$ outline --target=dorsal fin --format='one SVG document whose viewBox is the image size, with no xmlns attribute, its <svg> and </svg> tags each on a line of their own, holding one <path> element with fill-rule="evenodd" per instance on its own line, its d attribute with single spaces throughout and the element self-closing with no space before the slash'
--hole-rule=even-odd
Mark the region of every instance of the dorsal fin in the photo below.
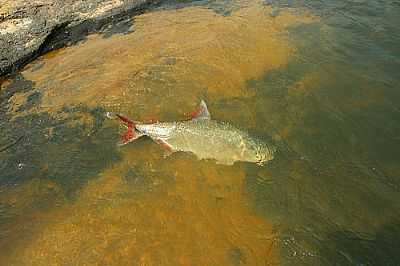
<svg viewBox="0 0 400 266">
<path fill-rule="evenodd" d="M 194 113 L 192 115 L 192 120 L 207 120 L 211 119 L 211 117 L 206 104 L 204 101 L 205 100 L 201 100 L 198 110 Z"/>
</svg>

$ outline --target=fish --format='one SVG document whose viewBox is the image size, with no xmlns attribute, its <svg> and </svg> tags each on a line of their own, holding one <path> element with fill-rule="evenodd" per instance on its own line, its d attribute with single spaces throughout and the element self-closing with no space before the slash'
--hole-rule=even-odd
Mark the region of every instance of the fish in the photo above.
<svg viewBox="0 0 400 266">
<path fill-rule="evenodd" d="M 274 158 L 276 147 L 270 143 L 251 136 L 245 131 L 237 128 L 229 123 L 212 119 L 205 101 L 201 100 L 198 110 L 192 114 L 191 119 L 180 121 L 145 123 L 132 120 L 121 114 L 107 112 L 107 117 L 115 119 L 117 117 L 128 130 L 121 137 L 121 141 L 119 145 L 125 145 L 144 136 L 150 137 L 154 141 L 164 147 L 167 152 L 166 156 L 176 152 L 189 152 L 195 154 L 198 159 L 211 159 L 215 160 L 217 164 L 232 165 L 238 161 L 255 163 L 259 165 L 263 165 Z"/>
</svg>

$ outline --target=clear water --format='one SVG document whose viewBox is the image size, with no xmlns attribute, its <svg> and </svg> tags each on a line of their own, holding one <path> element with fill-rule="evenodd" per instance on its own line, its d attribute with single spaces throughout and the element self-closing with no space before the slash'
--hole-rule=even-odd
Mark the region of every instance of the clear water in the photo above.
<svg viewBox="0 0 400 266">
<path fill-rule="evenodd" d="M 400 243 L 400 93 L 398 89 L 400 62 L 400 4 L 396 1 L 334 1 L 208 1 L 182 4 L 168 3 L 157 9 L 115 25 L 103 33 L 91 35 L 76 45 L 49 53 L 33 62 L 14 77 L 2 82 L 0 94 L 0 262 L 8 265 L 400 265 L 398 247 Z M 193 154 L 177 153 L 165 158 L 163 148 L 146 138 L 122 147 L 115 146 L 122 130 L 115 121 L 104 119 L 105 111 L 121 112 L 139 121 L 161 120 L 166 121 L 186 119 L 199 103 L 204 98 L 214 119 L 226 121 L 260 138 L 272 139 L 278 148 L 275 159 L 262 167 L 251 163 L 237 163 L 232 166 L 217 165 L 214 160 L 200 161 Z"/>
</svg>

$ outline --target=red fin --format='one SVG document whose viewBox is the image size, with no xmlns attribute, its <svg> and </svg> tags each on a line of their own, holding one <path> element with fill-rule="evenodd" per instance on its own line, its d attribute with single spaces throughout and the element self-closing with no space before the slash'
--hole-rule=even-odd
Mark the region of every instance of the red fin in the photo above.
<svg viewBox="0 0 400 266">
<path fill-rule="evenodd" d="M 193 112 L 189 114 L 189 119 L 195 119 L 198 115 L 200 113 L 201 109 L 197 109 L 199 110 L 193 111 Z"/>
<path fill-rule="evenodd" d="M 134 127 L 129 125 L 127 130 L 121 137 L 121 145 L 124 145 L 130 142 L 135 139 L 136 139 L 136 135 L 134 131 Z"/>
<path fill-rule="evenodd" d="M 205 103 L 202 99 L 199 107 L 196 111 L 191 113 L 191 115 L 190 115 L 192 120 L 210 119 L 210 114 L 207 107 L 206 103 Z"/>
<path fill-rule="evenodd" d="M 134 127 L 135 125 L 135 123 L 133 121 L 126 117 L 119 114 L 116 114 L 117 117 L 125 124 L 129 127 L 130 125 Z"/>
<path fill-rule="evenodd" d="M 135 123 L 131 120 L 128 118 L 118 114 L 115 115 L 127 126 L 127 130 L 121 137 L 121 145 L 124 145 L 134 140 L 138 137 L 136 133 L 135 132 Z"/>
</svg>

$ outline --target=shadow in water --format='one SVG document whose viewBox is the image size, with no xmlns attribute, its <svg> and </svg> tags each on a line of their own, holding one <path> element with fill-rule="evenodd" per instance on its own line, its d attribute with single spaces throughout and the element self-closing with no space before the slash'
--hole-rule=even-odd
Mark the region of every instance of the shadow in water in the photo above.
<svg viewBox="0 0 400 266">
<path fill-rule="evenodd" d="M 64 205 L 68 200 L 75 200 L 78 190 L 87 183 L 90 179 L 97 178 L 98 174 L 115 162 L 121 160 L 116 144 L 117 128 L 104 127 L 105 117 L 102 108 L 90 108 L 83 106 L 65 108 L 54 114 L 35 112 L 35 108 L 41 100 L 41 93 L 33 91 L 35 84 L 19 75 L 9 84 L 2 84 L 2 89 L 0 93 L 0 217 L 0 247 L 3 251 L 0 255 L 0 260 L 4 259 L 4 255 L 16 252 L 15 246 L 35 238 L 41 225 L 49 221 L 42 217 L 46 212 Z M 29 96 L 10 113 L 9 99 L 20 94 Z"/>
<path fill-rule="evenodd" d="M 10 144 L 21 138 L 22 140 L 6 149 L 1 153 L 0 170 L 0 185 L 15 185 L 34 178 L 46 179 L 55 181 L 65 189 L 66 194 L 72 196 L 74 192 L 90 178 L 95 177 L 100 172 L 111 164 L 119 160 L 119 156 L 116 144 L 117 129 L 103 127 L 105 119 L 104 112 L 101 108 L 88 108 L 84 106 L 65 108 L 54 116 L 44 113 L 31 112 L 22 116 L 13 116 L 6 114 L 7 108 L 7 99 L 17 92 L 26 92 L 32 89 L 33 83 L 19 76 L 8 86 L 0 96 L 2 104 L 2 117 L 0 117 L 0 142 L 2 147 Z M 30 110 L 40 99 L 40 94 L 36 92 L 27 97 L 27 102 L 18 107 L 18 111 Z"/>
<path fill-rule="evenodd" d="M 0 119 L 5 119 L 6 111 L 7 110 L 6 101 L 16 93 L 23 92 L 27 92 L 32 90 L 34 86 L 34 82 L 26 79 L 20 74 L 16 74 L 12 79 L 11 83 L 4 85 L 4 89 L 3 90 L 3 85 L 1 81 L 0 82 L 1 89 L 0 92 Z M 3 81 L 4 83 L 5 84 L 5 81 Z"/>
</svg>

